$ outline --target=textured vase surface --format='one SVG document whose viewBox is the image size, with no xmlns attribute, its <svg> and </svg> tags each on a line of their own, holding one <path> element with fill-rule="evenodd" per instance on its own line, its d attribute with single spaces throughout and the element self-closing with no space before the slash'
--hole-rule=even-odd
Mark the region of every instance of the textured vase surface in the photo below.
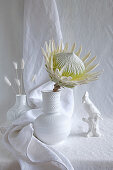
<svg viewBox="0 0 113 170">
<path fill-rule="evenodd" d="M 34 122 L 34 128 L 36 137 L 42 141 L 43 142 L 47 144 L 52 144 L 50 145 L 56 144 L 66 139 L 66 137 L 70 134 L 71 124 L 71 120 L 65 114 L 61 113 L 60 102 L 60 92 L 44 91 L 42 92 L 43 102 L 43 114 L 38 117 Z"/>
<path fill-rule="evenodd" d="M 16 100 L 15 104 L 12 108 L 11 107 L 7 113 L 7 121 L 10 122 L 14 121 L 15 120 L 21 116 L 22 114 L 26 113 L 26 111 L 30 110 L 30 107 L 28 105 L 26 95 L 16 95 Z"/>
</svg>

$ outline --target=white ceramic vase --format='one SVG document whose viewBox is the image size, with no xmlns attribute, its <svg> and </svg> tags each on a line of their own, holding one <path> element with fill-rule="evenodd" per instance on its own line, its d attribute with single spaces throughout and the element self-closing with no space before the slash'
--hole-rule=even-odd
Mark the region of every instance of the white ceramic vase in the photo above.
<svg viewBox="0 0 113 170">
<path fill-rule="evenodd" d="M 56 144 L 66 139 L 66 137 L 70 134 L 71 126 L 71 119 L 69 119 L 69 117 L 64 114 L 63 115 L 60 111 L 60 91 L 58 92 L 47 91 L 43 91 L 42 93 L 43 101 L 43 114 L 38 117 L 34 122 L 34 132 L 36 137 L 43 142 L 51 145 Z"/>
<path fill-rule="evenodd" d="M 31 109 L 30 108 L 28 105 L 26 95 L 16 95 L 16 100 L 15 104 L 12 108 L 11 107 L 7 113 L 7 120 L 8 122 L 12 122 L 18 118 L 27 111 Z"/>
</svg>

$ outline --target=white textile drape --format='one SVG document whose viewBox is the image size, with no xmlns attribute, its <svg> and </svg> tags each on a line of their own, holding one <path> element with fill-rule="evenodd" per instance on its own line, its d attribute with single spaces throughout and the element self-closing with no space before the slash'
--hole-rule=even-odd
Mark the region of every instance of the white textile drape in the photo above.
<svg viewBox="0 0 113 170">
<path fill-rule="evenodd" d="M 42 99 L 41 95 L 41 91 L 44 89 L 52 90 L 53 88 L 53 84 L 52 82 L 48 82 L 49 80 L 48 74 L 45 69 L 45 65 L 44 58 L 41 51 L 41 46 L 44 46 L 44 42 L 51 40 L 49 39 L 54 39 L 57 44 L 62 39 L 62 35 L 60 26 L 59 17 L 55 0 L 25 0 L 24 7 L 24 51 L 25 67 L 24 78 L 25 88 L 26 94 L 27 92 L 29 102 L 34 105 L 35 104 L 38 108 L 41 107 Z M 74 103 L 73 90 L 71 89 L 63 89 L 61 95 L 61 100 L 62 108 L 64 112 L 71 116 L 73 112 Z M 34 82 L 31 81 L 33 77 L 34 74 L 36 74 L 36 78 Z"/>
</svg>

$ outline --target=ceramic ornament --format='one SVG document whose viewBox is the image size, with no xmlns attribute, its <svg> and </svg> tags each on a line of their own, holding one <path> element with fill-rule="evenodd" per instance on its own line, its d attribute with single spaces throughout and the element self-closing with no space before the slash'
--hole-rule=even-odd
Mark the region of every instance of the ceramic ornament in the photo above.
<svg viewBox="0 0 113 170">
<path fill-rule="evenodd" d="M 94 137 L 98 137 L 101 136 L 99 129 L 99 122 L 100 118 L 102 121 L 101 113 L 99 111 L 90 99 L 89 96 L 89 92 L 88 94 L 87 90 L 82 98 L 82 102 L 85 109 L 88 114 L 88 116 L 90 117 L 81 119 L 88 124 L 88 128 L 89 128 L 87 133 L 86 134 L 87 137 L 92 137 L 90 136 Z"/>
<path fill-rule="evenodd" d="M 27 111 L 31 109 L 28 105 L 27 100 L 27 99 L 26 95 L 16 95 L 16 101 L 13 107 L 10 108 L 7 113 L 7 120 L 10 124 L 11 123 L 21 116 L 22 115 L 26 113 Z"/>
<path fill-rule="evenodd" d="M 34 122 L 34 132 L 36 137 L 40 140 L 47 144 L 52 145 L 56 144 L 65 140 L 70 133 L 71 127 L 71 118 L 70 118 L 65 114 L 62 113 L 60 107 L 60 91 L 58 92 L 48 91 L 44 91 L 42 92 L 43 104 L 43 114 L 36 118 Z"/>
</svg>

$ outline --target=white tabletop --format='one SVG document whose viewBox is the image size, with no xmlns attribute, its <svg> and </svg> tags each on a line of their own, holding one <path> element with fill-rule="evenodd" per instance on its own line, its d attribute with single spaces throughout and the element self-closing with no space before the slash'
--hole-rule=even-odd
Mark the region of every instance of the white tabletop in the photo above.
<svg viewBox="0 0 113 170">
<path fill-rule="evenodd" d="M 75 129 L 73 127 L 71 135 L 67 138 L 67 140 L 62 143 L 55 146 L 53 147 L 64 154 L 71 162 L 75 170 L 77 169 L 82 170 L 107 170 L 112 170 L 113 168 L 113 122 L 113 118 L 104 117 L 104 120 L 100 123 L 101 129 L 102 137 L 96 138 L 95 137 L 89 138 L 84 137 L 84 135 L 82 131 L 82 127 L 81 130 L 77 134 Z M 7 170 L 14 170 L 14 168 L 17 170 L 19 170 L 20 169 L 18 164 L 12 154 L 7 151 L 1 141 L 1 137 L 3 136 L 0 136 L 0 169 Z"/>
</svg>

